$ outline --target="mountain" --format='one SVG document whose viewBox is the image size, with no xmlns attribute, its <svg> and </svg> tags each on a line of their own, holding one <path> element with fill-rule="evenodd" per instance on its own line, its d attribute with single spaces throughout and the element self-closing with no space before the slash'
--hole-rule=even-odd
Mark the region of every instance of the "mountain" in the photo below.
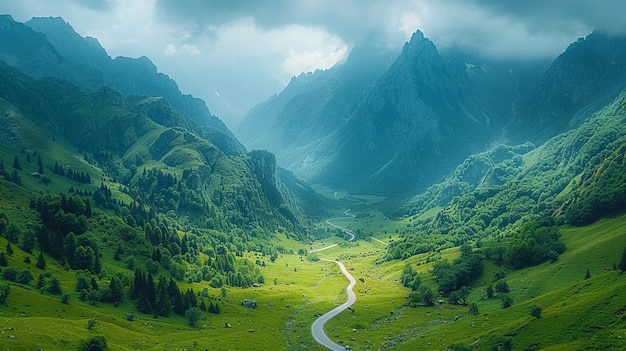
<svg viewBox="0 0 626 351">
<path fill-rule="evenodd" d="M 5 104 L 7 123 L 16 127 L 4 130 L 0 140 L 8 141 L 7 150 L 30 149 L 44 155 L 44 163 L 50 167 L 58 156 L 46 153 L 36 145 L 48 144 L 50 138 L 70 149 L 62 152 L 69 155 L 78 152 L 87 161 L 82 171 L 98 168 L 114 183 L 127 188 L 126 192 L 136 202 L 162 213 L 172 211 L 180 223 L 182 217 L 191 224 L 204 227 L 209 217 L 214 224 L 209 227 L 229 232 L 234 226 L 251 226 L 268 231 L 278 225 L 300 232 L 302 216 L 295 217 L 290 211 L 302 214 L 288 189 L 281 184 L 273 155 L 259 152 L 230 157 L 211 142 L 185 128 L 185 122 L 193 126 L 193 122 L 173 110 L 163 98 L 148 97 L 128 99 L 112 88 L 102 88 L 95 92 L 85 92 L 68 82 L 52 78 L 32 79 L 2 64 L 0 68 L 1 78 L 0 96 Z M 161 173 L 180 181 L 178 189 L 171 193 L 164 184 L 151 184 L 151 177 Z M 244 208 L 232 201 L 242 196 L 247 199 Z M 26 124 L 32 125 L 27 129 L 17 127 Z M 173 119 L 177 126 L 168 126 Z M 58 164 L 68 163 L 59 158 Z"/>
<path fill-rule="evenodd" d="M 0 138 L 10 149 L 34 150 L 46 154 L 36 145 L 51 145 L 48 139 L 57 140 L 68 150 L 53 149 L 66 156 L 48 155 L 51 159 L 59 157 L 59 165 L 69 164 L 76 151 L 93 167 L 99 169 L 92 176 L 109 179 L 120 186 L 133 201 L 158 213 L 167 213 L 176 222 L 228 232 L 236 228 L 251 228 L 268 233 L 280 227 L 294 232 L 295 237 L 306 236 L 307 219 L 310 214 L 322 212 L 322 199 L 290 174 L 284 172 L 288 184 L 282 183 L 274 156 L 266 152 L 247 152 L 217 117 L 210 114 L 203 101 L 180 93 L 175 82 L 165 75 L 158 72 L 148 58 L 131 59 L 120 57 L 112 60 L 94 38 L 82 38 L 61 18 L 35 18 L 26 25 L 13 21 L 10 16 L 1 16 L 0 21 L 0 56 L 6 63 L 0 62 L 2 83 L 0 95 L 8 108 Z M 166 189 L 172 185 L 170 181 L 151 183 L 154 178 L 173 179 L 178 188 L 172 192 Z M 303 209 L 303 198 L 307 198 L 307 213 Z"/>
<path fill-rule="evenodd" d="M 285 154 L 284 150 L 308 144 L 322 139 L 344 125 L 352 112 L 369 91 L 373 84 L 391 62 L 393 54 L 373 43 L 369 45 L 356 47 L 351 53 L 346 63 L 324 71 L 319 70 L 294 77 L 286 88 L 277 96 L 271 98 L 265 103 L 259 105 L 250 111 L 246 119 L 234 131 L 245 145 L 251 148 L 265 148 L 279 153 L 279 159 Z"/>
<path fill-rule="evenodd" d="M 566 51 L 557 57 L 546 72 L 537 86 L 520 101 L 514 123 L 512 123 L 510 137 L 516 141 L 525 139 L 537 142 L 542 142 L 559 133 L 576 127 L 582 123 L 589 114 L 601 108 L 618 96 L 626 86 L 626 37 L 612 36 L 599 32 L 595 32 L 584 38 L 580 38 L 569 46 Z"/>
<path fill-rule="evenodd" d="M 328 71 L 294 79 L 281 95 L 257 107 L 237 131 L 244 143 L 275 152 L 279 163 L 309 182 L 318 182 L 355 192 L 386 194 L 400 194 L 421 189 L 440 179 L 471 153 L 482 151 L 503 138 L 504 127 L 511 123 L 515 102 L 537 83 L 544 66 L 543 62 L 493 62 L 452 50 L 440 53 L 432 42 L 418 30 L 396 58 L 390 61 L 391 53 L 378 50 L 379 56 L 354 52 L 343 66 Z"/>
<path fill-rule="evenodd" d="M 580 126 L 550 139 L 538 148 L 529 143 L 515 147 L 499 145 L 483 153 L 470 156 L 463 162 L 443 181 L 432 186 L 406 203 L 395 215 L 408 218 L 412 228 L 406 232 L 407 239 L 392 245 L 390 257 L 400 258 L 406 252 L 417 252 L 435 243 L 450 247 L 470 239 L 474 240 L 509 236 L 517 232 L 525 221 L 549 221 L 559 224 L 586 225 L 608 216 L 623 214 L 626 210 L 626 164 L 625 160 L 626 142 L 626 88 L 613 100 L 594 113 L 587 116 Z"/>
<path fill-rule="evenodd" d="M 195 121 L 197 126 L 195 132 L 211 140 L 229 155 L 239 155 L 245 150 L 220 119 L 210 113 L 203 100 L 181 93 L 176 83 L 166 75 L 158 72 L 156 67 L 146 56 L 135 59 L 123 57 L 111 59 L 95 38 L 83 38 L 66 22 L 61 18 L 34 18 L 24 24 L 14 21 L 9 15 L 2 15 L 0 19 L 0 26 L 3 38 L 0 44 L 0 55 L 6 63 L 38 78 L 50 76 L 67 80 L 86 90 L 95 91 L 102 87 L 112 87 L 125 95 L 154 96 L 164 97 L 172 107 L 180 113 L 189 117 Z"/>
</svg>

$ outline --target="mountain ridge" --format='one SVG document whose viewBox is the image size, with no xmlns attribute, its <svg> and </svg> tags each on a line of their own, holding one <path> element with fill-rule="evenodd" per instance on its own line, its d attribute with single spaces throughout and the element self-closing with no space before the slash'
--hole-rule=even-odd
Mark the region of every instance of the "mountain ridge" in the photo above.
<svg viewBox="0 0 626 351">
<path fill-rule="evenodd" d="M 265 121 L 276 123 L 264 129 L 269 134 L 256 140 L 255 147 L 264 147 L 276 154 L 279 163 L 307 181 L 353 192 L 397 196 L 416 193 L 441 180 L 469 155 L 485 151 L 499 143 L 522 144 L 526 142 L 540 143 L 582 123 L 587 116 L 608 103 L 623 89 L 626 40 L 595 32 L 571 45 L 550 64 L 544 60 L 529 62 L 518 60 L 495 61 L 473 56 L 455 48 L 440 51 L 421 31 L 416 31 L 390 65 L 381 68 L 380 74 L 362 94 L 342 104 L 355 107 L 345 115 L 345 123 L 334 126 L 322 118 L 312 119 L 312 126 L 307 128 L 328 132 L 304 140 L 296 137 L 308 122 L 301 120 L 301 113 L 287 113 L 289 104 L 302 105 L 302 97 L 323 92 L 323 85 L 303 83 L 288 101 L 270 100 L 256 108 L 283 119 L 265 116 Z M 329 99 L 341 100 L 340 96 L 351 96 L 350 88 L 336 89 L 323 103 L 308 105 L 308 110 L 341 108 L 341 104 L 328 106 Z M 349 87 L 350 77 L 336 72 L 335 79 L 347 82 L 342 86 Z M 261 118 L 253 112 L 247 119 Z M 301 129 L 287 128 L 289 122 Z M 278 140 L 291 140 L 279 145 Z M 360 72 L 368 70 L 364 64 Z"/>
<path fill-rule="evenodd" d="M 181 94 L 177 84 L 169 76 L 158 72 L 157 68 L 146 56 L 135 59 L 123 57 L 111 59 L 103 48 L 92 38 L 84 38 L 74 31 L 70 24 L 57 17 L 35 18 L 24 24 L 14 21 L 10 15 L 0 17 L 2 32 L 6 37 L 0 44 L 0 56 L 14 59 L 4 61 L 21 70 L 38 78 L 49 76 L 65 79 L 84 89 L 94 91 L 102 87 L 112 87 L 125 95 L 164 96 L 175 110 L 196 121 L 199 128 L 197 132 L 208 138 L 214 138 L 214 142 L 223 150 L 229 154 L 236 155 L 244 152 L 244 148 L 219 118 L 211 114 L 203 100 L 187 95 Z M 19 57 L 34 58 L 35 62 L 31 58 L 20 62 Z M 15 51 L 22 46 L 19 52 Z"/>
<path fill-rule="evenodd" d="M 524 64 L 512 62 L 504 63 L 493 62 L 452 51 L 439 52 L 433 42 L 417 30 L 393 60 L 377 65 L 357 61 L 352 54 L 343 66 L 353 65 L 359 73 L 376 72 L 364 85 L 351 85 L 352 78 L 338 67 L 334 71 L 333 78 L 340 83 L 329 97 L 316 105 L 314 100 L 309 100 L 308 110 L 340 110 L 345 106 L 353 106 L 344 113 L 342 123 L 335 124 L 326 122 L 327 113 L 306 122 L 301 119 L 302 113 L 288 112 L 290 103 L 301 107 L 305 96 L 324 93 L 324 84 L 301 83 L 297 93 L 288 86 L 285 91 L 295 96 L 287 96 L 291 101 L 270 100 L 256 108 L 281 118 L 261 116 L 253 112 L 248 115 L 249 124 L 253 125 L 254 119 L 276 121 L 271 127 L 264 127 L 270 134 L 256 140 L 255 147 L 264 147 L 275 153 L 280 164 L 291 170 L 298 176 L 308 181 L 354 192 L 396 195 L 422 190 L 429 184 L 439 179 L 470 153 L 482 151 L 504 137 L 504 128 L 520 94 L 536 76 L 543 63 Z M 328 132 L 305 139 L 297 139 L 308 122 L 312 123 L 310 129 Z M 292 140 L 286 144 L 278 144 L 278 140 Z M 242 139 L 245 143 L 251 140 L 244 135 Z M 389 57 L 390 53 L 383 53 L 382 57 Z M 330 98 L 339 103 L 332 105 Z M 521 68 L 511 71 L 511 66 Z M 298 128 L 288 128 L 289 123 Z M 497 97 L 498 103 L 491 103 Z"/>
</svg>

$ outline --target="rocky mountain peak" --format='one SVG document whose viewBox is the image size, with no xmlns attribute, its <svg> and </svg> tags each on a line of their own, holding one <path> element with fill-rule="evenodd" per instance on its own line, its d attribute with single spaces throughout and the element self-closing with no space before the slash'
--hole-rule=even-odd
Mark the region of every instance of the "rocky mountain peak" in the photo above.
<svg viewBox="0 0 626 351">
<path fill-rule="evenodd" d="M 403 50 L 402 55 L 407 56 L 412 58 L 416 58 L 420 56 L 437 54 L 437 50 L 434 44 L 431 40 L 427 39 L 422 32 L 418 30 L 413 34 L 411 38 L 404 46 Z"/>
<path fill-rule="evenodd" d="M 105 50 L 95 38 L 88 37 L 86 38 L 79 35 L 70 24 L 60 17 L 35 17 L 25 23 L 26 26 L 30 27 L 33 31 L 44 34 L 50 42 L 62 56 L 73 62 L 78 63 L 99 69 L 108 63 L 110 58 Z"/>
</svg>

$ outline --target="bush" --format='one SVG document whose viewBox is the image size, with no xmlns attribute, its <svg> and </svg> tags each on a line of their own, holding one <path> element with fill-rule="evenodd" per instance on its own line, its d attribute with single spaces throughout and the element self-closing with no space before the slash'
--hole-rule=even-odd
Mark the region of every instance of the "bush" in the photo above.
<svg viewBox="0 0 626 351">
<path fill-rule="evenodd" d="M 469 304 L 469 312 L 470 314 L 475 316 L 479 315 L 479 311 L 478 306 L 475 302 Z"/>
<path fill-rule="evenodd" d="M 11 287 L 9 284 L 4 283 L 0 283 L 0 304 L 4 304 L 10 293 Z"/>
<path fill-rule="evenodd" d="M 27 269 L 23 269 L 18 273 L 16 281 L 17 282 L 21 284 L 27 284 L 33 280 L 34 278 L 33 274 Z"/>
<path fill-rule="evenodd" d="M 532 308 L 531 306 L 530 315 L 538 319 L 540 319 L 542 314 L 542 307 L 538 305 L 533 305 Z"/>
<path fill-rule="evenodd" d="M 501 297 L 502 303 L 502 308 L 505 309 L 511 307 L 513 304 L 513 299 L 509 296 L 505 294 L 504 293 Z"/>
<path fill-rule="evenodd" d="M 89 319 L 87 324 L 87 328 L 90 330 L 94 329 L 93 328 L 96 324 L 96 320 L 94 319 Z"/>
<path fill-rule="evenodd" d="M 492 298 L 494 294 L 494 288 L 493 284 L 491 284 L 487 286 L 486 291 L 486 295 L 488 299 Z"/>
<path fill-rule="evenodd" d="M 101 351 L 106 349 L 107 345 L 107 344 L 106 340 L 104 336 L 94 336 L 93 338 L 86 340 L 83 344 L 82 350 L 85 351 Z"/>
<path fill-rule="evenodd" d="M 60 295 L 62 292 L 62 290 L 60 282 L 57 278 L 53 276 L 50 280 L 48 284 L 47 291 L 52 294 L 56 295 Z"/>
<path fill-rule="evenodd" d="M 12 266 L 6 267 L 8 268 L 3 269 L 2 273 L 5 280 L 7 280 L 15 282 L 20 271 L 17 267 Z"/>
<path fill-rule="evenodd" d="M 191 326 L 194 326 L 196 322 L 202 318 L 202 312 L 199 308 L 195 307 L 191 307 L 185 312 L 185 316 Z"/>
<path fill-rule="evenodd" d="M 504 280 L 499 280 L 495 285 L 495 291 L 499 293 L 507 293 L 511 290 L 510 289 L 507 282 Z"/>
</svg>

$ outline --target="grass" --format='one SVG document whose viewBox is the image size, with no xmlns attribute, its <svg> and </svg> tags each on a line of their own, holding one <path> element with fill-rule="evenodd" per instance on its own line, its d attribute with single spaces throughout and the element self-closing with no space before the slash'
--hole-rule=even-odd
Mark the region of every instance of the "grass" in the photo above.
<svg viewBox="0 0 626 351">
<path fill-rule="evenodd" d="M 480 316 L 470 316 L 466 307 L 444 304 L 431 307 L 408 308 L 404 306 L 407 290 L 394 285 L 405 262 L 393 262 L 373 266 L 373 258 L 358 258 L 349 263 L 368 270 L 369 275 L 380 274 L 386 284 L 380 293 L 370 289 L 365 295 L 357 284 L 357 301 L 354 306 L 354 313 L 346 312 L 326 324 L 329 335 L 338 335 L 334 341 L 342 340 L 356 350 L 383 349 L 405 350 L 444 349 L 453 344 L 475 345 L 479 350 L 498 346 L 504 337 L 511 337 L 515 349 L 525 350 L 539 348 L 557 350 L 583 349 L 600 350 L 620 350 L 625 347 L 626 325 L 626 292 L 623 288 L 626 281 L 626 276 L 612 269 L 614 261 L 618 260 L 624 247 L 626 216 L 601 221 L 591 226 L 578 228 L 562 227 L 563 239 L 569 249 L 556 262 L 507 273 L 506 281 L 510 284 L 514 306 L 503 310 L 499 298 L 486 299 L 484 293 L 486 285 L 493 281 L 493 272 L 502 269 L 488 262 L 483 276 L 474 287 L 470 300 L 478 303 Z M 533 304 L 541 305 L 544 310 L 541 320 L 531 317 L 529 313 Z M 425 284 L 431 284 L 428 278 L 429 263 L 417 266 Z M 458 254 L 458 248 L 442 251 L 442 256 L 452 259 Z M 407 260 L 412 263 L 425 263 L 426 255 L 420 255 Z M 593 278 L 584 280 L 586 269 L 590 270 Z"/>
<path fill-rule="evenodd" d="M 192 286 L 195 292 L 208 288 L 211 299 L 220 305 L 220 315 L 208 314 L 192 328 L 183 317 L 156 318 L 136 312 L 128 298 L 120 307 L 102 303 L 92 306 L 80 300 L 74 290 L 75 274 L 65 271 L 49 257 L 47 270 L 61 279 L 63 292 L 71 295 L 69 304 L 61 304 L 60 297 L 41 292 L 33 285 L 14 285 L 5 306 L 0 306 L 0 330 L 4 332 L 1 346 L 13 349 L 46 349 L 56 350 L 79 349 L 83 341 L 96 335 L 104 335 L 111 350 L 205 350 L 240 350 L 263 349 L 284 350 L 319 349 L 310 335 L 310 326 L 315 318 L 346 300 L 346 281 L 333 262 L 310 260 L 293 252 L 323 247 L 336 243 L 341 245 L 316 253 L 317 257 L 342 260 L 357 280 L 357 300 L 352 311 L 346 311 L 326 324 L 326 329 L 331 338 L 359 350 L 391 349 L 396 350 L 443 350 L 454 344 L 474 345 L 478 349 L 488 350 L 499 345 L 505 337 L 510 337 L 515 350 L 535 349 L 558 350 L 582 349 L 597 350 L 618 350 L 626 347 L 626 293 L 623 288 L 626 283 L 626 276 L 612 269 L 620 256 L 626 241 L 626 216 L 603 220 L 588 227 L 562 227 L 563 239 L 568 248 L 558 261 L 516 271 L 505 271 L 515 305 L 503 310 L 499 298 L 485 299 L 485 286 L 493 281 L 493 273 L 501 268 L 487 261 L 483 275 L 475 284 L 469 301 L 478 303 L 480 315 L 470 316 L 467 307 L 444 303 L 431 307 L 406 307 L 408 290 L 397 283 L 404 265 L 410 262 L 421 275 L 423 284 L 434 287 L 429 271 L 431 258 L 435 256 L 452 260 L 459 255 L 459 248 L 445 250 L 438 254 L 421 254 L 402 261 L 375 263 L 385 252 L 385 245 L 373 240 L 346 243 L 336 236 L 306 245 L 276 232 L 277 241 L 286 251 L 273 262 L 255 252 L 244 252 L 244 258 L 264 260 L 266 267 L 260 267 L 266 283 L 254 289 L 227 288 L 225 297 L 220 290 L 209 288 L 206 283 L 178 284 L 183 291 Z M 390 221 L 374 211 L 366 214 L 354 211 L 358 218 L 342 220 L 349 228 L 371 230 L 382 240 L 388 240 L 388 233 L 405 223 Z M 15 254 L 9 258 L 10 265 L 30 269 L 36 277 L 42 272 L 34 267 L 36 249 L 29 264 L 22 262 L 26 255 L 14 244 Z M 108 271 L 130 272 L 106 255 L 102 262 Z M 535 303 L 543 307 L 543 316 L 539 319 L 529 316 L 530 309 Z M 244 308 L 241 303 L 245 299 L 257 300 L 257 309 Z M 4 200 L 13 195 L 21 199 L 20 191 L 2 193 Z M 130 311 L 138 318 L 134 321 L 127 321 L 124 314 Z M 97 320 L 93 329 L 87 329 L 89 319 Z M 0 236 L 0 249 L 6 246 L 6 239 Z M 15 209 L 3 206 L 4 211 L 20 211 L 17 205 Z M 588 268 L 592 278 L 583 279 Z"/>
</svg>

